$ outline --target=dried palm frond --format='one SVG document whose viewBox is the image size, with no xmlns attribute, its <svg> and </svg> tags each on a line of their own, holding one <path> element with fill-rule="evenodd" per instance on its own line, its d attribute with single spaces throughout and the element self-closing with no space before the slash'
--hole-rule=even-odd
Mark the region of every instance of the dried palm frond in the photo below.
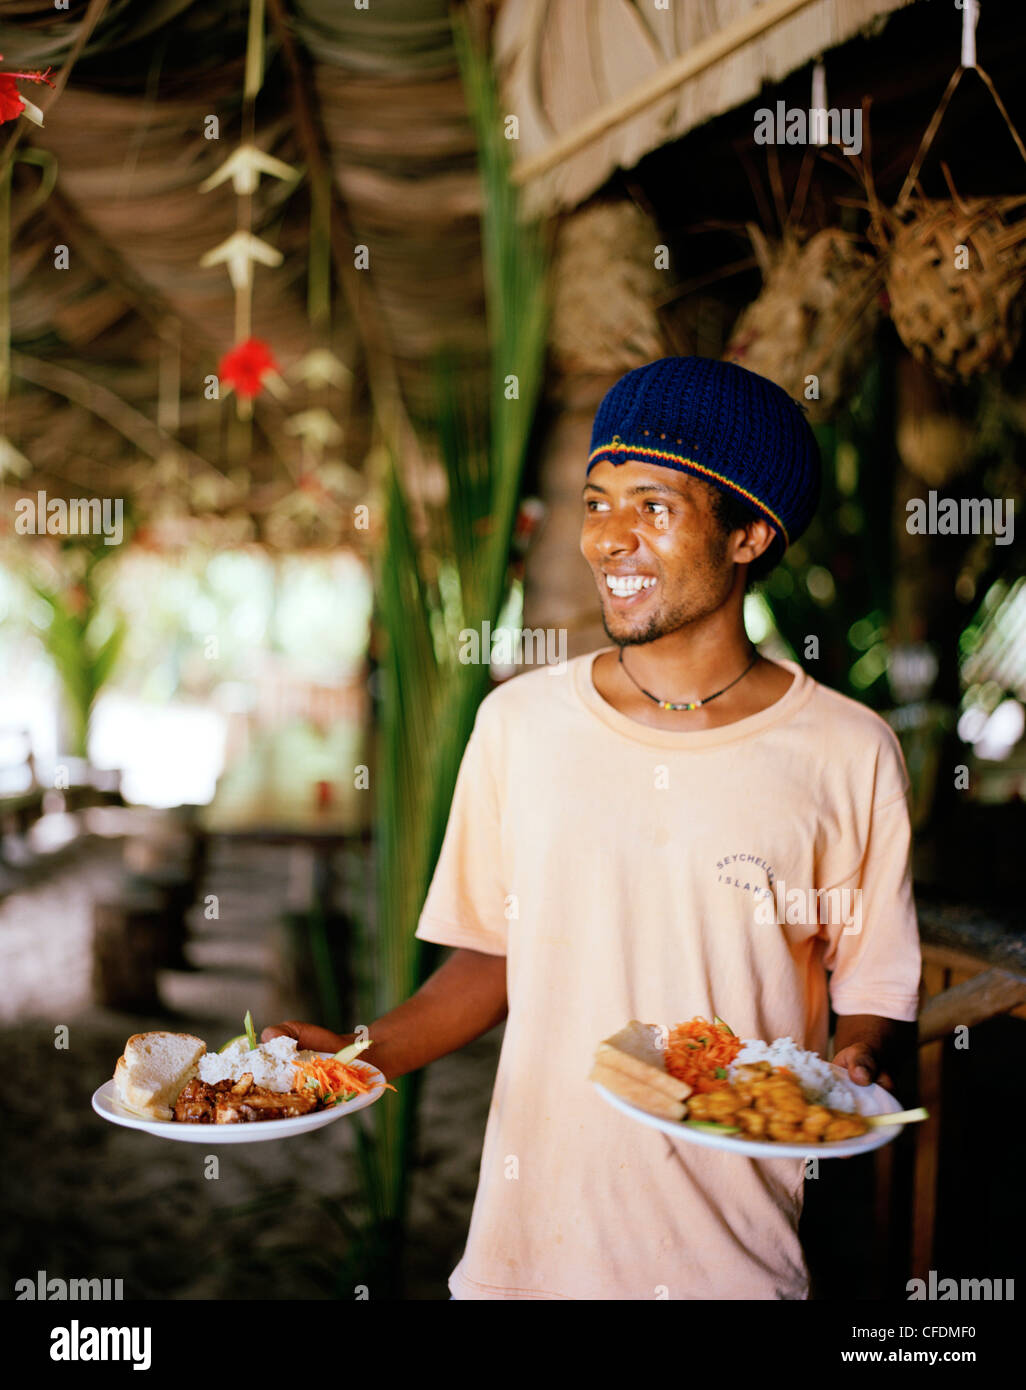
<svg viewBox="0 0 1026 1390">
<path fill-rule="evenodd" d="M 837 227 L 826 227 L 806 239 L 788 228 L 780 241 L 771 242 L 753 224 L 748 231 L 765 280 L 759 296 L 743 312 L 733 330 L 724 357 L 774 381 L 796 399 L 807 403 L 810 418 L 821 422 L 832 417 L 866 364 L 879 315 L 878 294 L 882 271 L 875 258 L 860 248 L 857 238 Z"/>
</svg>

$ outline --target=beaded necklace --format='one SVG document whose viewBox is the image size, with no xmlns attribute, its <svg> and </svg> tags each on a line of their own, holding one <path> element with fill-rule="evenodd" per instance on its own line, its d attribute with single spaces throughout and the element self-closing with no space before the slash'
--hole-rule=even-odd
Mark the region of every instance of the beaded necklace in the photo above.
<svg viewBox="0 0 1026 1390">
<path fill-rule="evenodd" d="M 684 703 L 676 703 L 662 700 L 645 689 L 637 682 L 627 669 L 623 661 L 623 646 L 619 653 L 619 664 L 628 678 L 641 693 L 665 710 L 683 711 L 696 709 L 707 704 L 739 682 L 752 668 L 761 655 L 756 651 L 751 661 L 737 678 L 713 694 L 697 701 Z"/>
</svg>

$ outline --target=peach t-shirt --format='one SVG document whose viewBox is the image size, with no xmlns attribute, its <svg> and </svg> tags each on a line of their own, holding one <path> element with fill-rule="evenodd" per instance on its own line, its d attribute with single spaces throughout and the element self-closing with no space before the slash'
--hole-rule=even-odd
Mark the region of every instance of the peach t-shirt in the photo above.
<svg viewBox="0 0 1026 1390">
<path fill-rule="evenodd" d="M 834 1011 L 916 1019 L 920 959 L 909 867 L 908 779 L 898 740 L 880 716 L 784 661 L 795 678 L 782 698 L 761 712 L 715 730 L 666 732 L 635 722 L 606 704 L 592 684 L 593 653 L 557 667 L 532 670 L 497 688 L 483 700 L 461 765 L 441 853 L 417 929 L 420 939 L 506 956 L 509 1011 L 485 1136 L 477 1193 L 465 1251 L 448 1284 L 456 1299 L 804 1299 L 809 1278 L 797 1234 L 803 1183 L 803 1160 L 756 1161 L 675 1140 L 612 1109 L 587 1080 L 597 1043 L 633 1019 L 666 1024 L 718 1013 L 741 1037 L 769 1040 L 788 1034 L 803 1046 L 825 1053 L 828 1040 L 827 970 Z M 841 889 L 828 901 L 813 892 Z"/>
</svg>

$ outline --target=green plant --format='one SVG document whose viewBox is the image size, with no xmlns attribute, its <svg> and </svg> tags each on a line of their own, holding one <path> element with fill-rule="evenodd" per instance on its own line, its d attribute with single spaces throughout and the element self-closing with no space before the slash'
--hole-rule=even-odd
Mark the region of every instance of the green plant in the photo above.
<svg viewBox="0 0 1026 1390">
<path fill-rule="evenodd" d="M 460 761 L 490 675 L 486 656 L 480 664 L 461 664 L 454 632 L 497 620 L 508 586 L 510 549 L 522 476 L 541 384 L 547 329 L 546 250 L 540 228 L 521 222 L 489 63 L 475 48 L 461 18 L 454 14 L 454 32 L 468 104 L 477 136 L 483 194 L 482 241 L 492 357 L 489 406 L 483 426 L 457 366 L 447 353 L 436 359 L 438 447 L 449 483 L 446 503 L 427 515 L 426 534 L 415 534 L 397 459 L 392 455 L 386 486 L 387 527 L 377 575 L 377 617 L 384 648 L 377 808 L 378 912 L 374 1009 L 381 1013 L 410 995 L 427 976 L 434 953 L 413 935 L 444 833 Z M 419 1088 L 418 1074 L 402 1080 L 399 1093 L 370 1111 L 371 1128 L 359 1130 L 364 1186 L 371 1219 L 351 1257 L 367 1283 L 372 1266 L 380 1288 L 396 1290 Z"/>
<path fill-rule="evenodd" d="M 48 581 L 29 574 L 25 576 L 28 587 L 42 604 L 47 618 L 35 622 L 38 634 L 54 665 L 64 691 L 70 742 L 66 751 L 76 757 L 87 758 L 90 717 L 97 698 L 116 665 L 128 627 L 122 617 L 113 613 L 103 599 L 96 571 L 105 557 L 101 551 L 81 544 L 72 550 L 74 576 L 71 582 Z M 63 556 L 71 551 L 70 546 L 62 551 Z"/>
</svg>

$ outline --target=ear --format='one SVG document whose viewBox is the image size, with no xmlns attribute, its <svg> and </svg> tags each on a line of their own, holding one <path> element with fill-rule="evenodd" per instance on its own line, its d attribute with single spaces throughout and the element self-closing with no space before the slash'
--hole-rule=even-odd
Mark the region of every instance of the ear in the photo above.
<svg viewBox="0 0 1026 1390">
<path fill-rule="evenodd" d="M 777 533 L 767 520 L 760 518 L 749 523 L 743 531 L 738 531 L 739 540 L 735 543 L 732 559 L 735 563 L 748 564 L 764 553 L 772 543 Z"/>
</svg>

